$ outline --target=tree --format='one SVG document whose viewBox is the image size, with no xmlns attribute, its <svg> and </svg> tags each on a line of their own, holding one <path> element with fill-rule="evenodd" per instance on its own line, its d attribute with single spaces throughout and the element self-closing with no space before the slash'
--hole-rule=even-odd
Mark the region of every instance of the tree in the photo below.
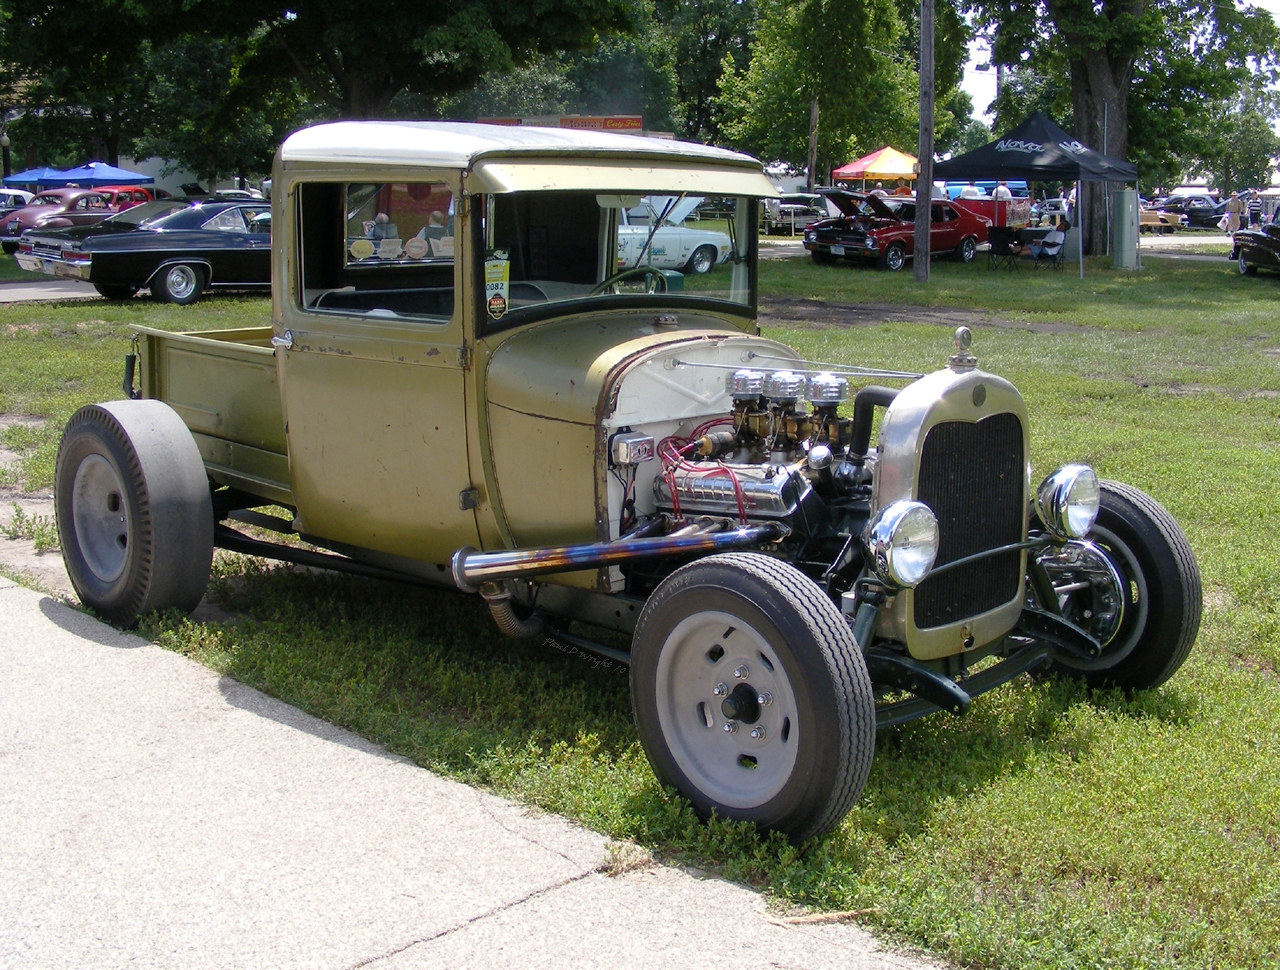
<svg viewBox="0 0 1280 970">
<path fill-rule="evenodd" d="M 155 120 L 139 140 L 134 154 L 140 158 L 157 157 L 174 162 L 173 168 L 186 168 L 211 184 L 225 177 L 269 173 L 275 150 L 288 132 L 297 127 L 307 107 L 296 85 L 285 79 L 274 91 L 261 92 L 251 105 L 242 98 L 232 98 L 238 75 L 237 45 L 202 36 L 191 35 L 177 39 L 151 55 L 148 64 L 153 80 L 150 88 Z"/>
<path fill-rule="evenodd" d="M 1259 72 L 1274 79 L 1277 30 L 1271 15 L 1251 7 L 1210 0 L 970 0 L 982 27 L 994 35 L 993 60 L 1003 65 L 1020 65 L 1047 79 L 1064 71 L 1070 83 L 1072 128 L 1079 140 L 1116 158 L 1133 157 L 1143 171 L 1164 169 L 1183 147 L 1197 142 L 1206 106 L 1229 96 Z M 1101 253 L 1105 245 L 1105 199 L 1100 191 L 1086 191 L 1085 251 Z"/>
<path fill-rule="evenodd" d="M 3 8 L 4 28 L 0 33 L 0 59 L 10 67 L 26 115 L 15 127 L 21 138 L 52 142 L 60 152 L 74 151 L 82 162 L 88 154 L 116 165 L 122 149 L 129 149 L 151 121 L 149 57 L 151 29 L 165 21 L 163 13 L 155 16 L 137 4 L 114 3 L 96 4 L 80 0 L 69 0 L 55 5 L 39 0 L 7 0 Z"/>
<path fill-rule="evenodd" d="M 758 17 L 757 0 L 655 0 L 655 18 L 665 26 L 664 34 L 670 44 L 676 80 L 674 113 L 680 138 L 716 144 L 724 139 L 721 104 L 718 100 L 720 77 L 727 59 L 734 74 L 746 72 L 750 61 L 750 49 Z"/>
<path fill-rule="evenodd" d="M 1221 194 L 1249 187 L 1267 187 L 1274 169 L 1273 159 L 1280 155 L 1280 140 L 1273 129 L 1273 123 L 1277 115 L 1274 97 L 1246 96 L 1234 103 L 1220 104 L 1214 122 L 1206 133 L 1206 145 L 1192 169 L 1195 174 L 1205 175 Z"/>
<path fill-rule="evenodd" d="M 747 71 L 739 73 L 726 57 L 717 106 L 723 112 L 725 137 L 735 146 L 762 157 L 801 166 L 807 163 L 811 108 L 816 101 L 818 108 L 817 173 L 825 171 L 861 152 L 888 144 L 915 153 L 917 75 L 902 46 L 908 35 L 894 0 L 808 0 L 799 4 L 779 0 L 762 0 L 760 19 Z"/>
<path fill-rule="evenodd" d="M 470 0 L 466 3 L 447 3 L 440 0 L 388 0 L 372 4 L 354 4 L 344 0 L 302 0 L 296 3 L 267 0 L 195 0 L 191 10 L 215 35 L 252 39 L 240 69 L 246 92 L 259 90 L 287 77 L 296 77 L 330 113 L 345 118 L 384 117 L 396 96 L 406 90 L 429 100 L 463 92 L 486 74 L 529 62 L 542 53 L 590 48 L 600 35 L 632 29 L 633 0 Z"/>
</svg>

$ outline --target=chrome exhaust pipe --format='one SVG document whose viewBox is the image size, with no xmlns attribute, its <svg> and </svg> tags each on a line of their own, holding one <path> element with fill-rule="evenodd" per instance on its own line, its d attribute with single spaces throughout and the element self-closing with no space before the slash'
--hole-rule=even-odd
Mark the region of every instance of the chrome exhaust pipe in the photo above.
<svg viewBox="0 0 1280 970">
<path fill-rule="evenodd" d="M 451 559 L 451 572 L 455 584 L 464 592 L 477 592 L 483 583 L 508 579 L 593 568 L 634 560 L 695 553 L 711 553 L 775 542 L 789 534 L 789 527 L 772 522 L 720 532 L 703 531 L 692 534 L 659 536 L 544 548 L 482 553 L 470 547 L 460 548 Z"/>
</svg>

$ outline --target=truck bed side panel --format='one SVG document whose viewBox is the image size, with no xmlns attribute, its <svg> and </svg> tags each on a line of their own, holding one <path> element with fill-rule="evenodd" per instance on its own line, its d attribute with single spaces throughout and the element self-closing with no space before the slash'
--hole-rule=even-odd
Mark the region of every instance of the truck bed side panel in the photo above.
<svg viewBox="0 0 1280 970">
<path fill-rule="evenodd" d="M 193 434 L 212 479 L 248 491 L 274 502 L 292 505 L 286 438 L 270 327 L 196 333 L 172 333 L 137 327 L 142 337 L 142 392 L 145 397 L 161 399 L 179 414 Z"/>
</svg>

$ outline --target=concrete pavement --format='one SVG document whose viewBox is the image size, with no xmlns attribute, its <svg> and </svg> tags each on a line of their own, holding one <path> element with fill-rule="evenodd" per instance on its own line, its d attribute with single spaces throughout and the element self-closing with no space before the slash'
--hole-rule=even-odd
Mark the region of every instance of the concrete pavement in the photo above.
<svg viewBox="0 0 1280 970">
<path fill-rule="evenodd" d="M 600 835 L 424 771 L 362 739 L 37 593 L 0 578 L 0 968 L 266 968 L 603 967 L 789 967 L 894 970 L 931 966 L 924 960 L 883 951 L 856 925 L 783 925 L 767 913 L 763 898 L 741 886 L 645 861 L 613 876 L 618 850 Z"/>
<path fill-rule="evenodd" d="M 0 304 L 7 303 L 45 301 L 61 301 L 79 299 L 96 299 L 101 298 L 90 284 L 80 281 L 50 277 L 36 277 L 31 280 L 5 282 L 0 285 Z"/>
</svg>

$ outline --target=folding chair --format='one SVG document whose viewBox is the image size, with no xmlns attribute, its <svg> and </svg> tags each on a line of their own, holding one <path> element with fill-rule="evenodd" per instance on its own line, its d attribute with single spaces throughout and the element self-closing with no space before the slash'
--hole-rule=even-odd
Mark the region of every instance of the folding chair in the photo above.
<svg viewBox="0 0 1280 970">
<path fill-rule="evenodd" d="M 1017 235 L 1015 231 L 1006 227 L 991 227 L 988 235 L 989 247 L 989 270 L 994 270 L 1002 266 L 1006 269 L 1015 271 L 1019 268 L 1018 263 L 1021 250 L 1017 243 Z"/>
</svg>

